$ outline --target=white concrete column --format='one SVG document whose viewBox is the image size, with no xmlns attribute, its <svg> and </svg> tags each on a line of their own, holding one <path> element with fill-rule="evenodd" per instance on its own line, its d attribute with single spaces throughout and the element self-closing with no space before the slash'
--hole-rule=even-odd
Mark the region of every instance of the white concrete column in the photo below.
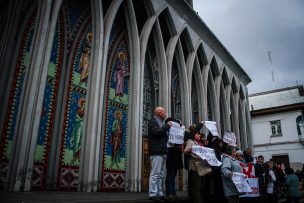
<svg viewBox="0 0 304 203">
<path fill-rule="evenodd" d="M 164 107 L 167 111 L 168 114 L 169 112 L 170 105 L 169 102 L 170 92 L 169 87 L 170 81 L 167 79 L 170 77 L 169 74 L 167 64 L 166 52 L 165 47 L 163 43 L 163 39 L 160 26 L 159 21 L 157 20 L 155 28 L 156 28 L 156 33 L 153 33 L 153 37 L 155 44 L 157 59 L 159 79 L 159 105 Z"/>
<path fill-rule="evenodd" d="M 248 92 L 246 87 L 246 92 L 244 104 L 245 111 L 245 115 L 246 123 L 245 121 L 246 129 L 246 134 L 248 142 L 246 147 L 250 147 L 253 148 L 252 135 L 251 117 L 250 112 L 249 103 Z"/>
<path fill-rule="evenodd" d="M 239 107 L 238 103 L 239 99 L 239 93 L 237 92 L 233 94 L 233 101 L 234 109 L 233 107 L 234 112 L 233 116 L 234 128 L 235 126 L 234 132 L 237 137 L 237 142 L 240 147 L 241 143 L 240 137 L 239 124 Z"/>
<path fill-rule="evenodd" d="M 53 33 L 50 33 L 52 25 L 51 21 L 52 21 L 51 11 L 53 4 L 52 0 L 48 0 L 39 2 L 37 18 L 37 26 L 35 30 L 32 55 L 30 65 L 27 73 L 26 74 L 24 89 L 22 95 L 22 99 L 16 127 L 16 133 L 14 137 L 11 159 L 10 159 L 7 177 L 9 181 L 7 189 L 11 191 L 29 191 L 31 187 L 31 178 L 34 159 L 37 139 L 39 125 L 44 93 L 47 75 L 49 58 L 50 57 L 51 47 L 53 39 Z M 55 15 L 53 23 L 58 18 Z"/>
<path fill-rule="evenodd" d="M 104 30 L 102 2 L 97 0 L 91 0 L 92 26 L 93 39 L 91 57 L 90 70 L 88 80 L 87 98 L 85 116 L 84 128 L 81 153 L 79 181 L 79 190 L 83 192 L 92 192 L 97 191 L 99 178 L 98 174 L 100 166 L 100 157 L 101 147 L 100 147 L 102 131 L 102 123 L 104 90 L 105 72 L 105 68 L 103 68 L 103 42 Z"/>
<path fill-rule="evenodd" d="M 142 154 L 141 149 L 142 142 L 141 127 L 141 122 L 142 118 L 140 117 L 142 108 L 138 108 L 141 106 L 140 100 L 141 94 L 141 87 L 140 83 L 143 83 L 144 76 L 140 74 L 143 67 L 140 66 L 140 48 L 140 44 L 135 14 L 131 0 L 127 0 L 124 8 L 124 12 L 126 17 L 126 21 L 128 34 L 129 43 L 130 65 L 131 72 L 130 73 L 130 83 L 129 102 L 128 119 L 127 148 L 127 159 L 126 178 L 125 182 L 126 186 L 126 190 L 132 192 L 139 192 L 141 189 L 141 158 Z"/>
<path fill-rule="evenodd" d="M 179 74 L 181 92 L 182 108 L 182 118 L 181 118 L 183 123 L 188 126 L 190 125 L 191 112 L 190 105 L 190 99 L 191 95 L 190 92 L 190 88 L 188 84 L 188 79 L 186 69 L 187 71 L 186 64 L 184 58 L 184 54 L 182 48 L 182 46 L 180 40 L 179 40 L 177 45 L 177 55 L 179 59 L 178 61 L 177 59 L 177 64 L 179 64 L 178 70 Z"/>
</svg>

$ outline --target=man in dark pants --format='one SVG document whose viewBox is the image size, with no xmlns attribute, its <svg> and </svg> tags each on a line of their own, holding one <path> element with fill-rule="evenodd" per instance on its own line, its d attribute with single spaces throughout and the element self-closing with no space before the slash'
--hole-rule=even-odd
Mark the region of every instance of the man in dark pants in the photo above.
<svg viewBox="0 0 304 203">
<path fill-rule="evenodd" d="M 170 128 L 173 123 L 169 122 L 165 125 L 164 121 L 166 117 L 166 110 L 162 107 L 156 107 L 154 111 L 154 117 L 149 121 L 148 130 L 148 136 L 149 152 L 151 167 L 149 182 L 149 199 L 156 201 L 165 201 L 163 187 L 163 182 L 166 171 L 167 144 L 168 137 L 167 132 Z"/>
<path fill-rule="evenodd" d="M 259 202 L 262 203 L 267 202 L 267 191 L 266 176 L 266 169 L 264 165 L 264 158 L 261 154 L 260 156 L 259 154 L 257 162 L 254 166 L 255 170 L 255 174 L 258 179 L 259 191 L 260 196 L 259 199 L 260 199 Z"/>
</svg>

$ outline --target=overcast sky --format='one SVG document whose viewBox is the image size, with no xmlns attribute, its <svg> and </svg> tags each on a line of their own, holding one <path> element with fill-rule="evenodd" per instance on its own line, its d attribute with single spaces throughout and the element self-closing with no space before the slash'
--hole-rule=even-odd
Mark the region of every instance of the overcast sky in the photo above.
<svg viewBox="0 0 304 203">
<path fill-rule="evenodd" d="M 304 0 L 193 0 L 193 7 L 198 13 L 207 25 L 247 73 L 253 81 L 247 85 L 249 94 L 291 86 L 295 86 L 297 81 L 299 85 L 304 84 Z M 271 64 L 267 51 L 270 51 Z"/>
</svg>

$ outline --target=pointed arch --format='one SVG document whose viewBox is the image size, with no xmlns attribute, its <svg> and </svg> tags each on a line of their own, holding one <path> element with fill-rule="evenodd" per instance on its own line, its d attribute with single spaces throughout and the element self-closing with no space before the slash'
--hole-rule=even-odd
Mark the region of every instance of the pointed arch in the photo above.
<svg viewBox="0 0 304 203">
<path fill-rule="evenodd" d="M 16 49 L 14 51 L 14 57 L 9 58 L 13 61 L 7 61 L 8 64 L 11 64 L 12 68 L 9 74 L 14 76 L 9 78 L 8 82 L 6 78 L 2 78 L 1 82 L 6 81 L 6 87 L 9 91 L 6 92 L 4 104 L 6 107 L 1 109 L 1 121 L 4 120 L 3 126 L 1 126 L 0 143 L 0 161 L 2 165 L 4 177 L 0 178 L 0 185 L 5 185 L 5 178 L 9 177 L 9 171 L 8 166 L 10 161 L 12 157 L 13 152 L 12 148 L 14 139 L 16 135 L 16 127 L 20 113 L 22 105 L 21 101 L 24 94 L 26 84 L 25 79 L 27 77 L 26 73 L 28 73 L 30 68 L 30 64 L 31 52 L 33 49 L 33 39 L 34 39 L 38 24 L 37 16 L 38 8 L 39 6 L 37 2 L 26 8 L 30 11 L 26 15 L 19 19 L 18 22 L 21 25 L 16 35 L 17 41 Z M 23 9 L 22 12 L 26 12 Z"/>
<path fill-rule="evenodd" d="M 233 76 L 231 82 L 231 88 L 233 93 L 237 93 L 238 92 L 238 88 L 235 78 L 235 76 Z"/>
<path fill-rule="evenodd" d="M 200 72 L 202 72 L 202 70 L 208 63 L 207 56 L 206 58 L 206 53 L 204 48 L 203 43 L 200 43 L 199 48 L 198 47 L 196 55 L 197 57 L 199 62 Z"/>
<path fill-rule="evenodd" d="M 212 72 L 213 78 L 215 79 L 216 77 L 220 75 L 220 73 L 217 61 L 215 56 L 213 56 L 211 61 L 210 64 L 210 68 Z"/>
<path fill-rule="evenodd" d="M 147 20 L 151 15 L 151 14 L 147 9 L 148 6 L 146 4 L 148 3 L 145 3 L 150 1 L 144 1 L 132 0 L 135 13 L 137 28 L 138 26 L 138 32 L 140 35 L 142 28 L 143 28 L 145 23 Z"/>
<path fill-rule="evenodd" d="M 209 69 L 208 76 L 206 89 L 207 95 L 207 109 L 206 107 L 207 112 L 206 119 L 210 121 L 215 121 L 216 119 L 216 111 L 215 107 L 217 106 L 216 103 L 216 99 L 214 79 L 211 69 L 210 71 Z"/>
<path fill-rule="evenodd" d="M 194 51 L 194 47 L 192 42 L 187 26 L 182 32 L 180 35 L 180 40 L 182 47 L 184 59 L 184 61 L 187 61 L 189 54 Z"/>
<path fill-rule="evenodd" d="M 64 90 L 65 99 L 62 105 L 65 110 L 62 116 L 62 124 L 60 127 L 60 153 L 58 166 L 57 185 L 58 189 L 64 189 L 68 187 L 77 191 L 80 164 L 81 150 L 83 146 L 83 133 L 84 119 L 87 90 L 87 73 L 82 82 L 81 76 L 86 70 L 80 59 L 86 57 L 86 64 L 91 60 L 90 56 L 92 41 L 92 23 L 90 5 L 83 2 L 77 2 L 64 1 L 62 4 L 64 11 L 64 18 L 66 25 L 66 49 L 65 51 L 67 64 L 66 77 L 66 81 L 61 81 L 64 83 L 62 87 Z M 75 176 L 70 177 L 70 174 L 75 174 Z M 69 177 L 69 181 L 65 181 Z"/>
<path fill-rule="evenodd" d="M 245 103 L 246 97 L 242 85 L 240 85 L 239 92 L 238 110 L 239 112 L 239 130 L 240 144 L 242 148 L 248 147 L 248 136 L 246 132 L 246 110 L 248 107 L 246 109 L 246 101 Z"/>
<path fill-rule="evenodd" d="M 239 94 L 240 92 L 239 96 L 240 94 L 240 99 L 243 100 L 247 97 L 244 95 L 246 95 L 242 86 L 241 84 L 239 88 Z"/>
<path fill-rule="evenodd" d="M 234 94 L 230 94 L 229 103 L 230 108 L 229 111 L 230 115 L 229 113 L 230 123 L 230 129 L 232 132 L 236 132 L 236 128 L 237 128 L 235 120 L 236 118 L 235 111 L 236 113 L 235 105 Z"/>
<path fill-rule="evenodd" d="M 229 85 L 230 83 L 230 82 L 227 72 L 225 65 L 222 71 L 222 75 L 221 73 L 223 84 L 225 87 Z"/>
<path fill-rule="evenodd" d="M 220 85 L 219 103 L 220 117 L 220 134 L 223 135 L 223 134 L 228 128 L 228 121 L 227 102 L 225 90 L 225 86 L 223 80 Z"/>
<path fill-rule="evenodd" d="M 172 36 L 176 35 L 177 32 L 175 27 L 174 24 L 173 19 L 168 7 L 165 8 L 165 9 L 161 11 L 158 15 L 158 20 L 160 25 L 163 42 L 165 49 L 167 48 L 169 42 L 172 37 Z"/>
</svg>

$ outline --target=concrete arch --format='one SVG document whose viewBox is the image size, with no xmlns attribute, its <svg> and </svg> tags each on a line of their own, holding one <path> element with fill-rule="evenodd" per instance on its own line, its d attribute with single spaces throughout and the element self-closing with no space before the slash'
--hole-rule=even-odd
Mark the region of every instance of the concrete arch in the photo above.
<svg viewBox="0 0 304 203">
<path fill-rule="evenodd" d="M 7 176 L 9 181 L 7 187 L 7 189 L 15 191 L 29 191 L 31 187 L 31 179 L 27 178 L 23 178 L 20 176 L 31 177 L 38 131 L 39 129 L 40 113 L 43 101 L 42 102 L 46 81 L 46 76 L 48 69 L 48 65 L 50 53 L 50 44 L 52 44 L 53 38 L 50 38 L 50 32 L 55 26 L 59 8 L 60 2 L 57 4 L 49 1 L 47 2 L 39 2 L 37 14 L 37 22 L 33 38 L 33 49 L 31 52 L 31 59 L 29 63 L 30 70 L 28 70 L 25 79 L 25 86 L 21 97 L 23 102 L 21 107 L 21 111 L 18 113 L 20 118 L 16 130 L 16 136 L 14 139 L 14 146 L 20 146 L 17 150 L 13 149 L 11 160 L 14 160 L 14 163 L 10 163 Z M 19 173 L 21 168 L 26 173 L 22 174 Z M 57 13 L 52 13 L 51 7 L 55 9 L 52 11 Z M 51 14 L 54 14 L 54 18 L 52 18 Z"/>
<path fill-rule="evenodd" d="M 177 43 L 179 39 L 179 37 L 181 33 L 186 27 L 186 25 L 184 25 L 176 35 L 171 38 L 166 49 L 167 62 L 168 74 L 170 77 L 171 73 L 172 65 L 174 54 L 177 44 Z M 169 87 L 170 89 L 170 86 Z"/>
<path fill-rule="evenodd" d="M 201 69 L 203 69 L 202 64 L 204 67 L 207 63 L 205 62 L 207 61 L 205 51 L 203 45 L 202 40 L 199 40 L 196 47 L 195 47 L 193 52 L 192 52 L 188 58 L 186 66 L 187 70 L 187 74 L 188 78 L 189 87 L 191 87 L 191 81 L 192 83 L 191 76 L 193 72 L 195 61 L 197 57 L 198 63 L 199 64 L 196 64 L 199 69 L 199 73 L 202 74 Z"/>
<path fill-rule="evenodd" d="M 18 15 L 13 19 L 12 26 L 15 31 L 16 35 L 10 33 L 8 37 L 9 37 L 10 42 L 7 42 L 11 45 L 7 49 L 11 51 L 4 51 L 5 47 L 3 46 L 1 51 L 3 55 L 0 61 L 0 69 L 2 74 L 0 76 L 0 94 L 1 98 L 0 103 L 2 107 L 7 107 L 9 103 L 9 97 L 13 83 L 14 78 L 15 79 L 14 75 L 16 71 L 18 53 L 20 52 L 19 49 L 21 45 L 23 36 L 26 29 L 26 25 L 29 23 L 29 19 L 35 16 L 37 17 L 38 2 L 34 2 L 26 16 L 23 17 L 23 23 L 21 23 L 19 27 L 17 26 L 20 22 L 19 21 Z M 0 138 L 2 135 L 4 125 L 7 108 L 0 108 L 0 133 L 1 131 Z M 18 5 L 17 4 L 19 12 L 21 10 L 22 4 Z"/>
<path fill-rule="evenodd" d="M 200 60 L 205 62 L 206 61 L 206 57 L 202 42 L 202 40 L 200 40 L 194 50 L 190 55 L 188 58 L 186 66 L 187 70 L 188 82 L 188 87 L 192 89 L 192 78 L 194 77 L 195 84 L 196 88 L 196 91 L 201 94 L 197 94 L 199 106 L 198 105 L 199 115 L 199 120 L 203 120 L 205 116 L 203 112 L 204 112 L 205 101 L 204 99 L 205 91 L 203 87 L 203 83 L 204 85 L 201 69 L 202 69 Z M 192 97 L 190 93 L 190 102 L 189 100 L 190 108 L 188 108 L 192 111 L 192 101 L 191 103 Z M 199 56 L 203 57 L 202 58 L 201 60 Z M 189 122 L 192 123 L 192 120 Z"/>
<path fill-rule="evenodd" d="M 243 85 L 240 85 L 239 92 L 238 108 L 239 114 L 239 132 L 241 140 L 240 144 L 241 144 L 242 149 L 244 149 L 248 147 L 250 142 L 248 139 L 249 138 L 246 127 L 247 126 L 246 123 L 246 95 L 244 90 L 242 86 Z"/>
<path fill-rule="evenodd" d="M 233 92 L 233 93 L 237 93 L 238 91 L 238 86 L 236 82 L 235 76 L 232 76 L 231 83 L 231 88 Z"/>
<path fill-rule="evenodd" d="M 239 93 L 240 99 L 244 100 L 246 98 L 245 94 L 246 95 L 242 85 L 240 85 L 239 88 Z"/>
<path fill-rule="evenodd" d="M 143 80 L 143 77 L 141 75 L 141 71 L 140 58 L 136 57 L 140 55 L 140 40 L 138 35 L 137 26 L 136 24 L 131 22 L 136 22 L 135 11 L 131 0 L 127 0 L 124 8 L 124 12 L 126 20 L 127 27 L 127 31 L 129 42 L 130 65 L 133 69 L 130 74 L 130 84 L 129 105 L 129 109 L 128 120 L 134 121 L 128 123 L 127 142 L 127 146 L 135 146 L 133 147 L 128 147 L 127 154 L 127 162 L 125 186 L 126 190 L 133 192 L 137 192 L 141 190 L 141 162 L 142 158 L 141 147 L 142 140 L 141 131 L 137 130 L 141 128 L 141 122 L 142 120 L 139 107 L 141 105 L 140 101 L 141 91 L 141 87 L 139 81 Z"/>
<path fill-rule="evenodd" d="M 123 1 L 124 0 L 113 0 L 110 6 L 105 15 L 104 20 L 104 36 L 103 55 L 103 65 L 102 67 L 103 71 L 107 71 L 106 70 L 107 60 L 107 56 L 109 43 L 110 35 L 113 25 L 115 19 L 118 11 Z M 103 81 L 105 81 L 105 77 L 104 75 Z M 104 85 L 104 83 L 101 84 Z M 106 72 L 102 72 L 104 73 Z"/>
<path fill-rule="evenodd" d="M 101 108 L 103 103 L 102 95 L 104 90 L 101 88 L 105 77 L 104 70 L 101 68 L 102 66 L 103 35 L 103 16 L 102 3 L 97 0 L 91 0 L 92 25 L 92 29 L 93 37 L 91 62 L 88 87 L 87 93 L 86 112 L 85 117 L 84 134 L 86 135 L 82 143 L 82 148 L 79 180 L 81 184 L 80 187 L 80 191 L 90 192 L 93 191 L 97 191 L 98 187 L 97 183 L 99 180 L 100 169 L 100 165 L 101 141 L 102 128 L 101 123 L 103 112 Z"/>
<path fill-rule="evenodd" d="M 225 87 L 231 84 L 230 83 L 229 77 L 227 73 L 226 67 L 224 66 L 221 72 L 221 75 L 223 83 Z"/>
<path fill-rule="evenodd" d="M 156 14 L 159 18 L 162 15 L 164 15 L 166 19 L 166 25 L 168 26 L 170 33 L 171 36 L 173 36 L 177 34 L 177 31 L 175 26 L 174 23 L 171 13 L 168 7 L 164 7 L 164 8 L 159 10 Z"/>
<path fill-rule="evenodd" d="M 214 78 L 215 78 L 220 75 L 220 72 L 217 60 L 215 56 L 213 56 L 210 63 L 210 68 L 212 72 Z"/>
<path fill-rule="evenodd" d="M 207 100 L 206 104 L 208 105 L 209 102 L 211 109 L 212 119 L 213 121 L 217 121 L 217 114 L 216 107 L 218 106 L 217 103 L 217 97 L 215 89 L 215 83 L 213 77 L 212 72 L 210 69 L 207 76 L 208 79 L 206 84 L 205 89 Z M 207 110 L 207 105 L 205 109 Z M 208 119 L 208 117 L 205 118 Z M 207 114 L 206 116 L 208 116 Z"/>
<path fill-rule="evenodd" d="M 194 60 L 193 71 L 188 77 L 189 84 L 188 87 L 191 88 L 192 88 L 192 85 L 195 85 L 197 93 L 198 105 L 198 118 L 199 120 L 203 120 L 204 116 L 203 117 L 204 97 L 205 93 L 204 91 L 203 84 L 203 80 L 202 75 L 200 70 L 200 66 L 197 58 L 195 56 Z M 192 111 L 192 95 L 190 94 L 190 101 L 189 101 L 191 113 Z M 195 84 L 192 84 L 192 77 L 194 80 Z M 191 123 L 193 123 L 192 118 L 191 116 L 190 124 Z M 190 91 L 191 93 L 192 89 L 190 89 Z"/>
<path fill-rule="evenodd" d="M 187 126 L 189 125 L 190 117 L 190 109 L 189 100 L 190 94 L 187 79 L 186 67 L 183 54 L 182 46 L 180 41 L 178 40 L 177 46 L 177 50 L 175 50 L 175 54 L 174 54 L 177 65 L 177 68 L 181 90 L 181 101 L 183 101 L 181 106 L 182 116 L 181 120 L 182 118 L 183 123 Z M 169 97 L 169 101 L 171 101 L 171 83 L 169 83 Z M 168 76 L 169 80 L 167 81 L 171 81 L 171 72 Z M 171 108 L 169 108 L 169 115 L 171 115 Z"/>
<path fill-rule="evenodd" d="M 223 80 L 220 85 L 219 96 L 218 98 L 219 102 L 219 110 L 220 126 L 219 131 L 220 135 L 224 135 L 222 134 L 229 128 L 227 127 L 229 123 L 228 120 L 228 114 L 227 110 L 228 108 L 225 90 L 225 86 L 223 82 Z"/>
</svg>

